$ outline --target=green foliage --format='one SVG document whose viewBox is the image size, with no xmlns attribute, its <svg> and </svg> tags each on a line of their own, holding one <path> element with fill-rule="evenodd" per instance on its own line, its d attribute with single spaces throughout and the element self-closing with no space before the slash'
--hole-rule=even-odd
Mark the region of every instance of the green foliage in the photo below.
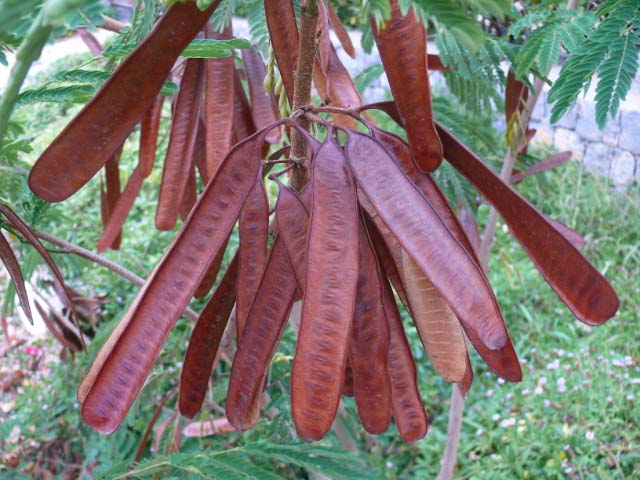
<svg viewBox="0 0 640 480">
<path fill-rule="evenodd" d="M 632 79 L 637 71 L 640 40 L 640 3 L 636 0 L 606 0 L 596 14 L 604 18 L 577 46 L 563 67 L 558 78 L 549 93 L 549 101 L 553 103 L 551 122 L 557 122 L 570 107 L 582 90 L 588 87 L 594 74 L 598 71 L 598 85 L 596 91 L 596 119 L 600 128 L 604 127 L 608 115 L 614 116 L 617 112 L 620 102 L 628 93 Z"/>
</svg>

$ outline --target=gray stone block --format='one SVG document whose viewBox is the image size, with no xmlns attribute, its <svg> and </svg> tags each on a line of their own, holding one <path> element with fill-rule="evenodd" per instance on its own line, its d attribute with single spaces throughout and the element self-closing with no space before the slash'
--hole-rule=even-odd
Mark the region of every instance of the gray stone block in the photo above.
<svg viewBox="0 0 640 480">
<path fill-rule="evenodd" d="M 585 158 L 585 148 L 583 140 L 578 135 L 576 132 L 563 128 L 557 128 L 555 130 L 553 142 L 559 151 L 569 150 L 573 152 L 572 160 L 580 162 Z"/>
<path fill-rule="evenodd" d="M 570 110 L 557 122 L 557 126 L 568 129 L 574 130 L 576 127 L 578 119 L 578 108 L 575 107 Z M 550 117 L 550 110 L 548 113 Z"/>
<path fill-rule="evenodd" d="M 636 163 L 635 157 L 629 152 L 620 149 L 616 149 L 614 154 L 611 160 L 610 177 L 616 187 L 621 187 L 629 185 L 634 182 L 634 174 Z"/>
<path fill-rule="evenodd" d="M 626 112 L 622 112 L 621 119 L 621 132 L 619 146 L 623 149 L 627 150 L 635 154 L 640 154 L 640 112 L 636 111 L 628 111 Z"/>
<path fill-rule="evenodd" d="M 615 150 L 603 144 L 597 143 L 591 143 L 587 145 L 583 163 L 586 171 L 600 176 L 607 177 L 609 176 L 611 158 L 614 156 Z"/>
<path fill-rule="evenodd" d="M 602 134 L 595 120 L 595 109 L 593 104 L 589 102 L 584 101 L 579 104 L 579 113 L 575 129 L 579 136 L 591 142 L 598 142 L 602 140 Z"/>
</svg>

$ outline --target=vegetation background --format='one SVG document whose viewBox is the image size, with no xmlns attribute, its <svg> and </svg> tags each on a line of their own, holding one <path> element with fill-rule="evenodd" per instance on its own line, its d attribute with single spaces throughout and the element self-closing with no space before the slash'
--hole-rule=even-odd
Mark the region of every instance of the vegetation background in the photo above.
<svg viewBox="0 0 640 480">
<path fill-rule="evenodd" d="M 432 371 L 415 330 L 409 327 L 409 339 L 419 367 L 420 387 L 431 423 L 427 437 L 413 446 L 404 444 L 394 429 L 378 437 L 365 434 L 358 422 L 353 399 L 345 399 L 340 419 L 344 438 L 331 433 L 319 443 L 300 443 L 295 437 L 289 410 L 288 378 L 295 342 L 293 331 L 287 329 L 271 367 L 269 389 L 275 414 L 247 432 L 197 438 L 180 435 L 187 422 L 176 415 L 174 389 L 192 324 L 183 318 L 173 331 L 141 395 L 121 429 L 105 438 L 81 424 L 75 390 L 93 357 L 137 292 L 137 287 L 95 264 L 51 249 L 69 284 L 84 295 L 105 297 L 98 330 L 86 353 L 61 355 L 60 345 L 50 336 L 33 337 L 23 328 L 8 277 L 0 270 L 4 299 L 2 315 L 7 316 L 13 341 L 0 340 L 0 478 L 150 478 L 161 472 L 164 478 L 311 478 L 323 474 L 330 478 L 434 478 L 438 471 L 446 434 L 449 385 Z M 573 227 L 585 237 L 584 253 L 612 282 L 622 300 L 619 314 L 596 330 L 578 323 L 546 284 L 503 224 L 499 225 L 490 266 L 490 278 L 523 364 L 524 382 L 508 385 L 489 373 L 475 353 L 472 359 L 476 377 L 467 399 L 456 478 L 560 478 L 583 479 L 632 478 L 640 471 L 640 430 L 638 422 L 640 395 L 640 344 L 637 333 L 640 310 L 640 233 L 638 184 L 620 192 L 571 163 L 527 179 L 517 187 L 540 211 Z M 500 130 L 505 61 L 525 80 L 544 73 L 561 57 L 570 54 L 556 89 L 554 112 L 556 120 L 592 78 L 601 92 L 596 114 L 601 125 L 614 113 L 637 66 L 640 6 L 638 1 L 579 2 L 574 13 L 551 0 L 512 3 L 500 0 L 407 2 L 425 14 L 445 62 L 455 68 L 447 77 L 447 90 L 434 91 L 436 116 L 497 168 L 508 143 Z M 102 67 L 88 54 L 64 57 L 27 81 L 0 147 L 0 200 L 10 205 L 34 227 L 93 251 L 100 232 L 100 176 L 63 204 L 47 205 L 28 191 L 25 178 L 30 166 L 104 79 L 66 81 L 64 74 L 78 68 L 109 71 L 120 57 L 116 55 Z M 142 276 L 148 275 L 177 231 L 157 232 L 152 222 L 162 168 L 157 164 L 127 222 L 121 249 L 104 255 Z M 268 46 L 260 1 L 225 0 L 214 21 L 223 22 L 232 13 L 248 16 L 253 41 L 266 53 Z M 370 49 L 368 14 L 384 15 L 386 0 L 335 1 L 345 23 L 364 29 L 363 46 Z M 50 38 L 67 35 L 80 24 L 100 24 L 100 13 L 111 13 L 97 1 L 73 1 Z M 23 40 L 43 1 L 28 0 L 18 23 L 0 23 L 0 61 Z M 481 226 L 487 217 L 488 205 L 476 206 L 476 193 L 447 168 L 439 177 L 449 197 L 472 206 Z M 150 2 L 147 10 L 136 9 L 132 30 L 112 42 L 114 52 L 126 42 L 137 41 L 150 26 L 148 16 L 160 3 Z M 221 365 L 215 372 L 210 405 L 224 405 L 228 367 Z M 27 276 L 39 270 L 38 256 L 10 234 Z M 126 144 L 121 163 L 123 172 L 132 171 L 138 154 L 135 135 Z M 136 464 L 132 462 L 161 400 L 167 399 Z M 520 157 L 521 165 L 530 165 L 554 151 L 551 145 Z M 201 421 L 220 415 L 213 407 L 196 418 Z M 357 78 L 362 89 L 376 70 Z M 618 74 L 611 86 L 608 71 L 616 65 Z M 388 129 L 395 127 L 382 117 L 378 119 Z M 163 138 L 158 157 L 162 157 L 167 141 Z M 5 0 L 0 8 L 9 7 L 16 3 Z"/>
</svg>

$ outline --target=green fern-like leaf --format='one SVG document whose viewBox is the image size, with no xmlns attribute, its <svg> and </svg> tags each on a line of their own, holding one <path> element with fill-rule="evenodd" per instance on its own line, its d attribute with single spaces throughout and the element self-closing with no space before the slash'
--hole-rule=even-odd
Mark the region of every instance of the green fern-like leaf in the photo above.
<svg viewBox="0 0 640 480">
<path fill-rule="evenodd" d="M 599 81 L 596 91 L 596 115 L 599 126 L 603 129 L 608 115 L 615 115 L 620 102 L 626 95 L 630 87 L 630 83 L 638 68 L 638 52 L 640 21 L 640 3 L 636 0 L 609 0 L 602 5 L 597 14 L 607 14 L 605 19 L 581 41 L 575 51 L 564 65 L 557 80 L 549 92 L 548 100 L 553 103 L 551 121 L 557 122 L 571 106 L 581 91 L 588 87 L 595 73 L 599 71 Z"/>
<path fill-rule="evenodd" d="M 603 62 L 599 69 L 598 76 L 598 82 L 595 99 L 596 103 L 596 120 L 600 129 L 604 128 L 608 115 L 615 116 L 621 99 L 625 97 L 631 86 L 633 77 L 638 69 L 638 49 L 640 41 L 637 34 L 629 32 L 627 34 L 619 37 L 611 46 L 608 59 Z"/>
<path fill-rule="evenodd" d="M 210 20 L 212 25 L 213 30 L 218 32 L 222 32 L 226 25 L 227 25 L 231 22 L 232 16 L 236 9 L 238 1 L 236 0 L 222 0 L 216 8 Z"/>
<path fill-rule="evenodd" d="M 26 90 L 19 95 L 16 104 L 18 106 L 41 102 L 84 103 L 91 99 L 97 88 L 96 84 L 80 84 L 61 87 L 47 88 L 42 88 Z"/>
</svg>

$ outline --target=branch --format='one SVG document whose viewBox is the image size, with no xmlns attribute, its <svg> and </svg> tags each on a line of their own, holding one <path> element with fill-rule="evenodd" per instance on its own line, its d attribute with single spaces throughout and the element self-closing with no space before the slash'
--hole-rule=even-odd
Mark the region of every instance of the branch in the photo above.
<svg viewBox="0 0 640 480">
<path fill-rule="evenodd" d="M 301 22 L 297 65 L 295 74 L 294 95 L 292 111 L 296 111 L 302 107 L 311 103 L 311 90 L 313 67 L 316 49 L 316 29 L 318 14 L 317 0 L 308 0 L 300 6 Z M 293 130 L 292 145 L 290 159 L 298 166 L 291 173 L 290 179 L 291 185 L 298 192 L 309 180 L 308 151 L 308 145 L 303 133 Z M 309 120 L 300 115 L 297 120 L 299 125 L 306 130 L 309 130 Z"/>
<path fill-rule="evenodd" d="M 145 284 L 145 279 L 130 271 L 121 265 L 91 251 L 48 233 L 40 231 L 34 231 L 36 236 L 62 249 L 62 251 L 82 257 L 113 272 L 137 286 L 141 287 Z M 199 314 L 188 307 L 184 313 L 185 317 L 194 321 L 198 319 Z"/>
</svg>

